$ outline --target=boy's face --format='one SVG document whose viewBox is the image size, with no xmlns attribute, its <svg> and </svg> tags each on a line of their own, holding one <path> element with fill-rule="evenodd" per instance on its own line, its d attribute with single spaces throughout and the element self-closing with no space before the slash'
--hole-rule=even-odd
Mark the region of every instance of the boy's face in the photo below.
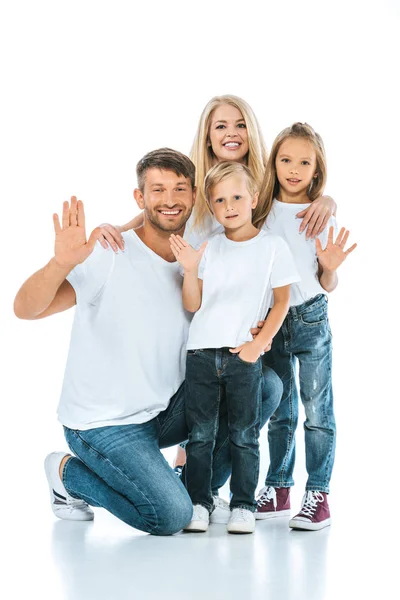
<svg viewBox="0 0 400 600">
<path fill-rule="evenodd" d="M 290 195 L 297 195 L 305 192 L 310 184 L 316 172 L 316 153 L 311 143 L 305 139 L 299 138 L 287 138 L 281 145 L 277 154 L 275 163 L 277 175 L 281 189 Z"/>
<path fill-rule="evenodd" d="M 192 187 L 190 179 L 177 175 L 174 171 L 151 168 L 146 171 L 143 193 L 140 189 L 135 189 L 134 196 L 139 207 L 144 210 L 145 218 L 156 228 L 165 232 L 177 232 L 183 228 L 191 214 L 195 199 L 195 191 Z"/>
<path fill-rule="evenodd" d="M 257 205 L 258 193 L 253 195 L 249 192 L 245 175 L 234 174 L 220 182 L 211 188 L 210 199 L 210 205 L 213 213 L 218 222 L 223 225 L 225 229 L 236 229 L 251 224 L 252 218 L 252 210 Z"/>
</svg>

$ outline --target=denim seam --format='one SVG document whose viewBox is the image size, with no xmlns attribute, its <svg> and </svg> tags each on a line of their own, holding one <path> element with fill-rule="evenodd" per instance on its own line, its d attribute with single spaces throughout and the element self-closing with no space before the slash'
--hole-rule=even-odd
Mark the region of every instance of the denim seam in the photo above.
<svg viewBox="0 0 400 600">
<path fill-rule="evenodd" d="M 130 478 L 124 473 L 106 457 L 104 456 L 81 436 L 78 431 L 72 431 L 76 438 L 78 438 L 84 446 L 85 446 L 99 458 L 110 465 L 113 469 L 125 478 L 140 494 L 151 507 L 152 509 L 157 523 L 154 527 L 150 526 L 150 530 L 155 530 L 159 529 L 159 525 L 157 515 L 153 505 L 149 500 Z M 79 455 L 74 449 L 75 453 L 82 462 L 86 465 L 88 469 L 92 470 Z M 141 519 L 144 525 L 148 528 L 148 525 L 143 518 L 138 510 L 138 515 Z M 129 498 L 125 496 L 127 501 L 134 506 L 133 502 Z M 118 493 L 122 495 L 118 490 L 114 490 Z M 109 485 L 106 481 L 107 485 Z"/>
</svg>

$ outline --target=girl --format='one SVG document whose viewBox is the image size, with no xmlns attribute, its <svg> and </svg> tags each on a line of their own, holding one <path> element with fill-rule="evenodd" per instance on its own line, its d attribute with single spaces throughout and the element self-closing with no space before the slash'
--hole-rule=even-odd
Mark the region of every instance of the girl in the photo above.
<svg viewBox="0 0 400 600">
<path fill-rule="evenodd" d="M 308 478 L 300 512 L 289 523 L 290 527 L 297 529 L 317 530 L 330 525 L 330 513 L 327 499 L 335 452 L 335 425 L 331 376 L 332 360 L 331 332 L 328 321 L 326 292 L 334 291 L 338 283 L 336 271 L 340 265 L 355 248 L 356 244 L 344 250 L 350 232 L 341 229 L 334 242 L 335 219 L 331 217 L 328 235 L 324 232 L 314 243 L 298 233 L 296 218 L 297 211 L 307 208 L 323 191 L 326 180 L 326 161 L 323 143 L 319 135 L 307 124 L 297 123 L 279 133 L 273 145 L 260 195 L 260 222 L 267 231 L 283 237 L 292 251 L 301 281 L 291 286 L 290 309 L 281 329 L 275 337 L 270 351 L 264 355 L 264 360 L 281 378 L 284 388 L 281 403 L 269 423 L 269 441 L 270 465 L 265 484 L 258 498 L 257 518 L 262 519 L 290 514 L 290 488 L 293 484 L 293 473 L 295 457 L 295 433 L 298 417 L 298 396 L 299 392 L 305 411 L 305 447 Z M 299 369 L 299 387 L 296 380 L 296 365 Z"/>
</svg>

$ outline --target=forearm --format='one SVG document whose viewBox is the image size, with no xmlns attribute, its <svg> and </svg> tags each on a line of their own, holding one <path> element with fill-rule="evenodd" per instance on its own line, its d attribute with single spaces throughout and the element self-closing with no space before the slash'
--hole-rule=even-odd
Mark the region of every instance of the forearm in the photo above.
<svg viewBox="0 0 400 600">
<path fill-rule="evenodd" d="M 35 319 L 46 310 L 54 299 L 58 290 L 74 266 L 62 267 L 58 265 L 53 257 L 46 266 L 41 269 L 31 276 L 21 287 L 16 296 L 14 303 L 14 311 L 17 317 L 23 319 Z"/>
<path fill-rule="evenodd" d="M 190 312 L 196 312 L 200 308 L 202 299 L 202 293 L 200 287 L 198 276 L 198 269 L 184 273 L 184 279 L 183 283 L 182 294 L 183 304 L 185 309 Z"/>
<path fill-rule="evenodd" d="M 124 225 L 118 227 L 119 231 L 121 232 L 125 232 L 131 229 L 135 229 L 142 226 L 144 221 L 143 212 L 142 212 L 136 216 L 130 221 Z"/>
<path fill-rule="evenodd" d="M 275 302 L 268 315 L 260 332 L 253 341 L 258 344 L 261 349 L 263 349 L 270 344 L 281 327 L 286 316 L 291 302 L 289 300 Z"/>
<path fill-rule="evenodd" d="M 321 269 L 321 273 L 319 275 L 319 279 L 320 283 L 324 290 L 328 292 L 332 292 L 336 288 L 338 284 L 338 278 L 336 270 L 330 271 L 325 269 Z"/>
</svg>

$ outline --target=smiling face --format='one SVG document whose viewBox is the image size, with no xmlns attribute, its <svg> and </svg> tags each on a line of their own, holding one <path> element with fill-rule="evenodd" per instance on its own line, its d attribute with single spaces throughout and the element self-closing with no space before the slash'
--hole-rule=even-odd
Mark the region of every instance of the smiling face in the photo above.
<svg viewBox="0 0 400 600">
<path fill-rule="evenodd" d="M 222 104 L 212 112 L 208 137 L 214 154 L 216 162 L 231 161 L 245 163 L 249 149 L 248 140 L 248 134 L 245 121 L 241 112 L 234 106 L 227 104 Z"/>
<path fill-rule="evenodd" d="M 292 137 L 288 137 L 281 145 L 277 153 L 275 164 L 277 176 L 280 186 L 281 191 L 291 196 L 299 196 L 305 194 L 316 172 L 317 163 L 315 150 L 313 146 L 309 141 L 302 138 Z"/>
<path fill-rule="evenodd" d="M 144 183 L 143 192 L 139 189 L 135 189 L 134 195 L 139 207 L 144 210 L 145 220 L 149 221 L 156 229 L 169 233 L 177 232 L 183 229 L 191 213 L 195 198 L 195 189 L 193 189 L 190 179 L 177 174 L 173 171 L 155 168 L 151 168 L 146 171 Z"/>
<path fill-rule="evenodd" d="M 224 226 L 225 230 L 234 230 L 251 231 L 254 229 L 252 223 L 252 210 L 256 206 L 258 198 L 258 193 L 251 194 L 247 186 L 247 181 L 245 175 L 234 173 L 213 186 L 210 191 L 209 201 L 211 209 L 217 221 Z"/>
</svg>

